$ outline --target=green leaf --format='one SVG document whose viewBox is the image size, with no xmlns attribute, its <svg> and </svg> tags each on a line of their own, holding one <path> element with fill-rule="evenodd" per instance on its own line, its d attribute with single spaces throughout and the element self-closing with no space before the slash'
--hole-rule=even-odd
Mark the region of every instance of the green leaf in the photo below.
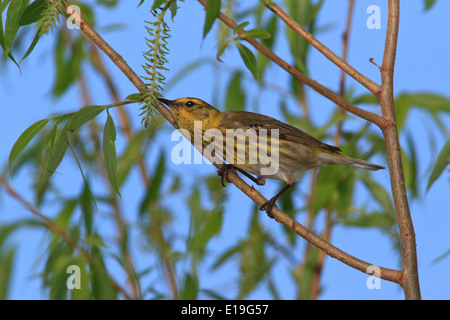
<svg viewBox="0 0 450 320">
<path fill-rule="evenodd" d="M 222 54 L 223 54 L 225 50 L 229 45 L 231 43 L 235 40 L 233 39 L 232 39 L 228 41 L 223 44 L 219 49 L 216 55 L 216 59 L 220 62 L 223 62 L 220 58 Z"/>
<path fill-rule="evenodd" d="M 427 186 L 427 191 L 429 190 L 432 185 L 440 176 L 444 170 L 446 166 L 450 163 L 450 140 L 448 140 L 442 149 L 437 159 L 429 179 Z"/>
<path fill-rule="evenodd" d="M 233 74 L 228 85 L 225 106 L 225 110 L 238 110 L 243 111 L 245 104 L 245 98 L 246 96 L 241 83 L 242 74 L 239 70 Z"/>
<path fill-rule="evenodd" d="M 242 39 L 247 37 L 252 38 L 268 39 L 271 38 L 271 34 L 267 31 L 263 29 L 259 28 L 255 28 L 255 29 L 248 30 L 243 32 L 239 35 L 239 39 Z"/>
<path fill-rule="evenodd" d="M 109 180 L 115 192 L 120 196 L 117 180 L 117 160 L 115 143 L 116 137 L 116 131 L 114 123 L 112 117 L 108 114 L 107 120 L 104 128 L 103 135 L 103 150 L 105 165 L 108 175 Z"/>
<path fill-rule="evenodd" d="M 31 24 L 36 22 L 41 19 L 43 10 L 46 8 L 47 4 L 47 0 L 36 0 L 26 7 L 26 8 L 20 18 L 20 20 L 19 25 L 22 26 Z"/>
<path fill-rule="evenodd" d="M 336 206 L 332 200 L 336 198 L 332 196 L 337 193 L 338 188 L 341 181 L 340 179 L 346 169 L 344 166 L 338 166 L 336 167 L 322 167 L 317 176 L 316 180 L 315 189 L 316 187 L 315 195 L 311 207 L 315 213 L 319 212 L 322 208 L 330 208 L 330 206 Z"/>
<path fill-rule="evenodd" d="M 20 62 L 22 62 L 25 58 L 29 56 L 35 47 L 38 42 L 40 38 L 39 32 L 40 31 L 36 32 L 35 36 L 32 41 L 32 42 L 22 58 L 21 58 Z"/>
<path fill-rule="evenodd" d="M 211 0 L 213 1 L 208 1 L 206 7 L 206 15 L 203 33 L 203 37 L 207 37 L 206 36 L 212 27 L 213 24 L 220 12 L 221 6 L 221 0 Z"/>
<path fill-rule="evenodd" d="M 252 216 L 248 233 L 248 238 L 243 241 L 241 246 L 240 267 L 241 273 L 239 279 L 239 293 L 238 298 L 242 299 L 255 289 L 268 274 L 274 262 L 274 258 L 268 259 L 265 251 L 269 240 L 268 233 L 264 231 L 264 230 L 258 219 L 260 215 L 256 206 Z"/>
<path fill-rule="evenodd" d="M 161 186 L 165 171 L 165 156 L 163 152 L 161 152 L 161 156 L 157 165 L 156 171 L 152 181 L 151 182 L 141 203 L 139 212 L 141 216 L 148 207 L 157 197 Z"/>
<path fill-rule="evenodd" d="M 48 123 L 49 119 L 44 119 L 37 122 L 32 125 L 21 134 L 18 139 L 15 143 L 10 153 L 9 158 L 9 171 L 11 175 L 11 168 L 14 161 L 17 157 L 29 143 L 45 126 Z"/>
<path fill-rule="evenodd" d="M 221 209 L 212 211 L 205 217 L 206 221 L 201 222 L 202 226 L 200 230 L 199 230 L 193 235 L 191 244 L 190 245 L 190 249 L 196 251 L 203 251 L 208 242 L 212 237 L 220 232 L 222 225 L 223 219 L 223 215 Z"/>
<path fill-rule="evenodd" d="M 79 37 L 73 44 L 68 44 L 63 32 L 59 32 L 58 39 L 56 43 L 55 57 L 56 67 L 56 75 L 53 89 L 53 93 L 57 98 L 64 93 L 76 79 L 78 76 L 81 68 L 81 64 L 83 57 L 83 47 L 84 41 L 83 37 Z"/>
<path fill-rule="evenodd" d="M 299 284 L 300 289 L 301 287 L 299 299 L 304 300 L 311 299 L 312 295 L 313 282 L 314 276 L 317 270 L 319 255 L 320 250 L 317 247 L 313 246 L 308 252 L 306 259 L 302 266 L 295 270 L 294 277 Z"/>
<path fill-rule="evenodd" d="M 240 244 L 237 245 L 232 247 L 223 252 L 217 259 L 212 266 L 211 269 L 215 270 L 216 269 L 223 265 L 226 262 L 232 258 L 237 255 L 241 252 L 242 248 Z"/>
<path fill-rule="evenodd" d="M 367 173 L 360 175 L 362 181 L 365 185 L 374 198 L 381 206 L 385 211 L 388 215 L 394 215 L 395 212 L 392 200 L 389 194 L 384 187 L 379 184 Z"/>
<path fill-rule="evenodd" d="M 425 11 L 428 10 L 435 4 L 436 0 L 424 0 L 424 5 L 425 5 L 424 9 Z"/>
<path fill-rule="evenodd" d="M 245 46 L 238 42 L 236 42 L 236 45 L 239 51 L 239 53 L 249 71 L 253 74 L 254 78 L 257 79 L 257 64 L 256 59 L 253 53 Z"/>
<path fill-rule="evenodd" d="M 233 31 L 233 35 L 235 35 L 239 33 L 244 28 L 248 25 L 250 24 L 248 23 L 250 22 L 246 21 L 242 23 L 241 23 L 235 27 Z"/>
<path fill-rule="evenodd" d="M 154 0 L 151 10 L 155 10 L 160 7 L 168 1 L 170 0 Z M 140 6 L 142 4 L 142 0 L 141 3 L 137 6 Z"/>
<path fill-rule="evenodd" d="M 86 230 L 86 236 L 88 235 L 92 235 L 94 230 L 93 223 L 93 211 L 92 202 L 91 202 L 93 198 L 90 189 L 89 185 L 86 180 L 86 182 L 82 192 L 79 200 L 80 202 L 80 206 L 84 223 Z"/>
<path fill-rule="evenodd" d="M 5 54 L 5 59 L 9 56 L 11 48 L 15 38 L 20 26 L 20 20 L 22 15 L 29 3 L 29 0 L 15 0 L 10 3 L 7 13 L 7 18 L 5 24 L 5 30 L 4 34 L 5 38 L 4 46 Z"/>
<path fill-rule="evenodd" d="M 12 276 L 13 265 L 15 253 L 15 249 L 12 249 L 5 253 L 0 250 L 0 284 L 1 282 L 0 289 L 0 300 L 6 300 L 8 297 L 8 291 Z"/>
<path fill-rule="evenodd" d="M 417 93 L 403 93 L 399 95 L 395 99 L 395 104 L 397 116 L 397 124 L 401 129 L 409 112 L 413 107 L 419 108 L 427 112 L 433 116 L 440 112 L 450 112 L 450 99 L 444 96 L 432 93 L 426 92 L 421 92 Z M 440 120 L 438 116 L 435 119 L 438 125 Z M 444 128 L 443 132 L 447 131 Z"/>
<path fill-rule="evenodd" d="M 125 100 L 134 100 L 141 99 L 143 97 L 141 93 L 133 93 L 135 94 L 131 94 L 126 97 Z"/>
<path fill-rule="evenodd" d="M 41 179 L 40 185 L 38 189 L 42 191 L 42 189 L 47 183 L 51 176 L 55 173 L 57 168 L 61 162 L 69 146 L 69 143 L 67 137 L 68 124 L 66 124 L 64 128 L 57 132 L 54 143 L 51 147 L 47 162 L 45 166 L 44 172 Z"/>
<path fill-rule="evenodd" d="M 198 292 L 198 282 L 191 274 L 187 273 L 185 277 L 184 284 L 184 285 L 180 294 L 180 299 L 183 300 L 193 300 L 197 298 Z"/>
<path fill-rule="evenodd" d="M 72 116 L 70 122 L 69 120 L 69 125 L 68 129 L 73 131 L 78 129 L 87 122 L 91 120 L 103 111 L 106 107 L 102 106 L 93 105 L 91 106 L 87 106 L 81 109 Z"/>
<path fill-rule="evenodd" d="M 99 300 L 117 300 L 117 289 L 113 285 L 111 276 L 105 266 L 104 260 L 102 255 L 98 247 L 94 247 L 92 251 L 93 262 L 90 264 L 91 272 L 91 283 L 93 294 L 94 299 Z"/>
<path fill-rule="evenodd" d="M 394 225 L 395 221 L 393 218 L 389 216 L 384 213 L 376 212 L 372 212 L 368 213 L 364 212 L 360 214 L 348 216 L 341 220 L 341 224 L 348 226 L 366 227 L 370 228 L 372 227 L 384 229 L 389 229 Z"/>
<path fill-rule="evenodd" d="M 86 187 L 87 192 L 90 196 L 90 197 L 93 201 L 96 207 L 97 211 L 98 211 L 97 205 L 96 204 L 95 199 L 90 190 L 89 184 L 83 172 L 81 164 L 77 156 L 74 148 L 73 147 L 72 141 L 73 131 L 71 130 L 66 130 L 66 136 L 68 144 L 76 161 L 78 167 L 80 171 L 82 177 L 85 184 L 85 189 Z"/>
</svg>

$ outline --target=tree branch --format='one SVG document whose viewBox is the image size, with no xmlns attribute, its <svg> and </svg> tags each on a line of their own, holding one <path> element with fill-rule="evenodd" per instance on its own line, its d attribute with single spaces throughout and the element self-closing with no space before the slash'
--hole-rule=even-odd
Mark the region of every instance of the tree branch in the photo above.
<svg viewBox="0 0 450 320">
<path fill-rule="evenodd" d="M 74 10 L 71 14 L 72 18 L 79 23 L 81 31 L 99 47 L 111 60 L 128 78 L 139 91 L 142 94 L 146 88 L 144 83 L 141 79 L 126 62 L 95 30 Z M 158 104 L 156 107 L 159 113 L 165 117 L 175 128 L 176 124 L 169 110 L 162 104 Z M 70 3 L 66 0 L 65 4 L 66 10 Z"/>
<path fill-rule="evenodd" d="M 338 67 L 364 86 L 375 95 L 378 95 L 380 89 L 379 85 L 362 74 L 351 66 L 345 59 L 340 57 L 322 43 L 293 19 L 282 9 L 276 4 L 273 1 L 261 0 L 267 8 L 274 12 L 279 17 L 294 31 L 302 37 Z"/>
<path fill-rule="evenodd" d="M 421 299 L 418 272 L 415 234 L 410 212 L 405 185 L 405 181 L 401 155 L 401 148 L 397 128 L 394 101 L 394 70 L 396 55 L 400 13 L 399 4 L 399 0 L 389 0 L 389 7 L 387 31 L 384 55 L 381 70 L 382 81 L 381 92 L 379 98 L 385 123 L 381 128 L 384 136 L 387 156 L 390 172 L 391 186 L 396 214 L 400 232 L 403 268 L 403 275 L 402 284 L 406 299 Z"/>
</svg>

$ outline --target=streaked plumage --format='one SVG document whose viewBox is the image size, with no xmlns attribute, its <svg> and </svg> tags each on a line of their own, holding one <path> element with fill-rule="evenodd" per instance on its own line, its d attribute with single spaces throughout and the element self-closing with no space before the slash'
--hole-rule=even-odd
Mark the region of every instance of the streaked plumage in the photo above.
<svg viewBox="0 0 450 320">
<path fill-rule="evenodd" d="M 169 106 L 179 128 L 187 130 L 194 137 L 194 121 L 201 121 L 202 136 L 208 133 L 208 129 L 218 129 L 224 138 L 213 139 L 214 141 L 203 141 L 204 147 L 212 143 L 217 155 L 226 160 L 227 153 L 225 148 L 226 136 L 226 129 L 241 130 L 253 129 L 260 140 L 256 141 L 257 146 L 264 148 L 265 140 L 268 152 L 272 156 L 271 142 L 274 129 L 278 130 L 279 149 L 279 164 L 277 172 L 270 174 L 261 174 L 261 169 L 270 166 L 262 163 L 258 155 L 256 163 L 251 163 L 249 158 L 253 155 L 250 151 L 255 142 L 248 138 L 246 144 L 238 143 L 239 139 L 233 144 L 234 149 L 233 166 L 259 177 L 254 181 L 260 184 L 264 184 L 264 178 L 271 178 L 285 181 L 289 186 L 270 200 L 270 204 L 264 208 L 269 214 L 276 200 L 283 191 L 300 179 L 303 172 L 313 168 L 332 165 L 346 165 L 371 170 L 385 169 L 384 167 L 366 161 L 345 156 L 340 154 L 341 149 L 324 143 L 303 131 L 297 128 L 265 115 L 243 111 L 231 111 L 221 112 L 207 103 L 197 98 L 182 98 L 171 101 L 164 99 L 158 99 Z M 244 158 L 237 158 L 238 151 L 245 147 Z M 263 137 L 259 132 L 267 132 L 267 142 Z"/>
</svg>

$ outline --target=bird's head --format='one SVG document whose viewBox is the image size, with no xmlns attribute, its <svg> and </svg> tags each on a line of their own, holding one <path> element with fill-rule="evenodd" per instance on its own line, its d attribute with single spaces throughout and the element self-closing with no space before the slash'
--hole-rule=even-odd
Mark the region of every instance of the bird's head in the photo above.
<svg viewBox="0 0 450 320">
<path fill-rule="evenodd" d="M 181 98 L 174 100 L 169 100 L 161 98 L 157 99 L 169 107 L 177 125 L 181 128 L 191 131 L 194 125 L 194 121 L 202 121 L 204 128 L 213 127 L 220 118 L 221 112 L 204 101 L 196 98 L 187 97 L 185 98 Z"/>
</svg>

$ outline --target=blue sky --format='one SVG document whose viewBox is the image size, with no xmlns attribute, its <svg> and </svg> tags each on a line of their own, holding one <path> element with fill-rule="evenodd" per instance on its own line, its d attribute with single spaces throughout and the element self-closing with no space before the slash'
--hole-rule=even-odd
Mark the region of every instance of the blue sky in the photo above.
<svg viewBox="0 0 450 320">
<path fill-rule="evenodd" d="M 424 12 L 422 0 L 401 1 L 400 35 L 395 74 L 395 93 L 422 91 L 434 92 L 450 97 L 450 50 L 449 21 L 450 1 L 439 0 L 430 11 Z M 54 77 L 51 55 L 53 48 L 52 36 L 48 36 L 40 42 L 31 56 L 22 63 L 22 73 L 10 63 L 0 71 L 0 156 L 1 166 L 6 165 L 9 152 L 20 133 L 33 123 L 56 113 L 66 113 L 80 108 L 79 89 L 73 86 L 61 100 L 53 100 L 50 93 Z M 410 206 L 416 233 L 422 298 L 427 299 L 450 299 L 449 257 L 436 264 L 432 261 L 449 250 L 450 205 L 448 173 L 444 173 L 427 194 L 422 187 L 423 198 Z M 358 0 L 356 7 L 350 41 L 349 63 L 379 84 L 379 70 L 367 61 L 372 58 L 381 65 L 387 10 L 385 1 Z M 112 11 L 103 10 L 98 12 L 97 30 L 111 46 L 117 50 L 137 73 L 142 74 L 142 52 L 146 50 L 143 39 L 146 35 L 143 21 L 151 18 L 145 6 L 138 8 L 123 0 L 119 8 Z M 170 41 L 169 70 L 165 74 L 169 82 L 189 62 L 199 59 L 215 59 L 215 41 L 212 33 L 202 40 L 204 10 L 196 1 L 186 0 L 175 18 Z M 403 299 L 403 293 L 397 285 L 382 281 L 380 290 L 369 290 L 366 285 L 367 275 L 353 269 L 334 259 L 327 258 L 322 283 L 324 291 L 320 298 L 327 299 Z M 39 282 L 33 275 L 39 272 L 39 263 L 45 241 L 41 233 L 31 229 L 25 229 L 12 238 L 18 248 L 11 298 L 44 299 Z M 339 248 L 361 259 L 390 268 L 397 268 L 399 259 L 387 236 L 376 230 L 335 227 L 330 241 Z M 187 96 L 197 97 L 210 102 L 222 103 L 225 93 L 216 91 L 212 84 L 217 74 L 207 65 L 196 70 L 166 90 L 165 97 L 171 99 Z M 420 145 L 419 160 L 421 186 L 425 187 L 430 171 L 425 165 L 435 157 L 446 141 L 434 133 L 435 140 L 430 143 L 430 122 L 420 111 L 412 111 L 408 119 L 408 130 Z M 214 245 L 219 245 L 229 236 L 243 237 L 250 217 L 251 201 L 231 186 L 226 189 L 230 198 L 236 199 L 226 213 L 223 234 L 214 240 Z M 318 24 L 332 26 L 319 35 L 319 40 L 340 54 L 341 43 L 340 36 L 344 27 L 347 1 L 325 1 Z M 339 71 L 334 65 L 314 51 L 310 58 L 311 77 L 332 89 L 337 89 Z M 0 221 L 11 221 L 32 216 L 20 205 L 2 192 L 0 199 Z M 260 92 L 258 99 L 249 102 L 250 109 L 256 106 L 261 113 L 276 117 L 280 115 L 277 109 L 279 97 L 268 92 Z M 233 290 L 229 277 L 236 273 L 236 265 L 229 264 L 210 277 L 216 279 L 215 285 L 227 295 Z M 333 103 L 310 91 L 313 119 L 320 124 L 322 114 L 334 109 Z M 295 291 L 286 272 L 286 268 L 278 267 L 277 272 L 277 287 L 285 299 L 295 298 Z M 30 172 L 23 171 L 10 183 L 28 199 L 32 199 Z M 370 30 L 366 28 L 367 6 L 379 3 L 382 19 L 380 30 Z M 88 73 L 88 81 L 94 88 L 93 104 L 109 104 L 110 99 L 103 85 L 98 84 L 98 78 Z M 108 62 L 108 67 L 120 89 L 123 98 L 136 91 L 126 78 Z M 222 57 L 224 64 L 220 68 L 226 72 L 230 67 L 243 68 L 234 48 L 229 48 Z M 130 206 L 135 206 L 141 199 L 134 189 L 136 175 L 132 175 L 121 193 L 127 196 Z M 63 175 L 54 177 L 58 183 L 73 179 L 80 180 L 78 173 L 70 173 L 73 163 L 64 160 L 59 170 Z M 195 173 L 214 169 L 210 165 L 201 165 L 194 168 L 172 166 L 172 170 L 194 174 L 186 178 L 189 183 L 195 180 Z M 276 67 L 271 67 L 273 82 L 284 86 L 288 80 L 286 73 Z M 264 227 L 275 235 L 283 234 L 281 228 L 273 219 L 263 219 Z M 112 22 L 127 24 L 127 28 L 119 31 L 103 31 L 102 27 Z M 281 40 L 274 50 L 282 57 L 288 57 L 285 44 Z M 260 190 L 267 198 L 274 192 L 276 184 L 269 184 Z M 347 84 L 358 93 L 366 92 L 353 81 L 348 79 Z M 270 298 L 261 290 L 256 290 L 249 298 Z M 387 170 L 376 176 L 380 181 L 389 182 Z M 180 221 L 187 219 L 188 213 L 180 203 Z M 112 227 L 107 219 L 101 218 L 103 228 Z M 131 113 L 139 123 L 139 111 L 136 107 Z M 160 137 L 160 144 L 164 146 L 171 137 Z M 450 128 L 450 117 L 446 115 L 441 119 Z M 154 166 L 156 160 L 149 157 L 148 166 Z M 241 209 L 247 216 L 235 215 Z M 51 213 L 55 208 L 50 205 L 47 209 Z M 246 76 L 251 83 L 251 75 L 247 72 Z M 235 229 L 236 221 L 243 223 Z M 256 88 L 247 84 L 250 91 Z"/>
</svg>

